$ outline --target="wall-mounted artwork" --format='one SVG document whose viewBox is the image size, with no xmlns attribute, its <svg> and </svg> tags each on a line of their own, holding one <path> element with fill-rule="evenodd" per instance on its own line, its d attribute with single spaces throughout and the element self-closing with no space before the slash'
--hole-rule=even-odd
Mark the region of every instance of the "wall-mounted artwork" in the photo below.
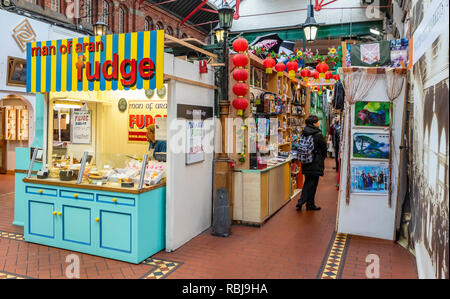
<svg viewBox="0 0 450 299">
<path fill-rule="evenodd" d="M 390 120 L 390 102 L 382 102 L 372 101 L 368 102 L 365 101 L 361 102 L 355 102 L 355 126 L 376 127 L 388 127 Z"/>
<path fill-rule="evenodd" d="M 351 163 L 351 193 L 362 193 L 378 195 L 387 195 L 389 186 L 389 166 L 387 162 L 379 162 L 355 161 Z"/>
<path fill-rule="evenodd" d="M 389 159 L 389 150 L 390 152 L 389 143 L 389 134 L 367 133 L 353 133 L 353 158 L 374 159 Z"/>
</svg>

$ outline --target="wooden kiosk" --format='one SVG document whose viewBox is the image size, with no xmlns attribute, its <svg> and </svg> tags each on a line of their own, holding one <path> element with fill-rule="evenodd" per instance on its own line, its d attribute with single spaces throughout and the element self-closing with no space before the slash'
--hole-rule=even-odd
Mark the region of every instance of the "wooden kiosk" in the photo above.
<svg viewBox="0 0 450 299">
<path fill-rule="evenodd" d="M 33 145 L 36 149 L 22 148 L 16 152 L 14 225 L 23 225 L 25 241 L 131 262 L 138 263 L 161 250 L 173 251 L 209 227 L 211 222 L 211 179 L 213 154 L 205 151 L 193 168 L 188 161 L 189 154 L 184 151 L 170 151 L 175 134 L 188 135 L 188 109 L 202 112 L 201 122 L 212 121 L 214 80 L 212 69 L 207 74 L 199 75 L 199 64 L 184 61 L 164 52 L 164 31 L 147 31 L 99 36 L 94 36 L 63 40 L 28 43 L 27 88 L 29 92 L 37 93 L 41 114 L 36 117 L 37 136 Z M 149 144 L 145 141 L 146 127 L 156 120 L 161 120 L 156 131 L 156 140 L 167 140 L 166 159 L 151 161 L 164 179 L 158 180 L 149 173 Z M 54 117 L 54 104 L 75 105 L 79 108 L 70 108 L 70 114 L 85 114 L 76 124 L 73 118 Z M 70 132 L 71 140 L 62 145 L 68 153 L 61 153 L 60 139 L 55 145 L 55 127 L 72 125 Z M 130 170 L 128 177 L 135 185 L 123 185 L 122 181 L 109 179 L 116 175 L 105 175 L 111 171 L 122 175 Z M 49 175 L 38 178 L 37 173 L 45 164 L 49 165 Z M 173 128 L 163 122 L 179 121 L 184 126 Z M 202 134 L 209 134 L 211 126 L 201 125 Z M 107 68 L 100 67 L 99 74 L 94 71 L 98 64 L 111 64 Z M 91 67 L 91 77 L 88 81 L 86 69 Z M 185 215 L 186 208 L 192 208 L 191 214 Z M 79 139 L 84 142 L 74 142 L 74 137 Z M 91 164 L 86 162 L 91 155 Z M 80 68 L 83 75 L 78 77 Z M 193 184 L 200 181 L 207 183 Z"/>
<path fill-rule="evenodd" d="M 302 176 L 300 171 L 291 172 L 291 165 L 294 157 L 289 154 L 292 149 L 292 144 L 295 135 L 301 134 L 309 109 L 309 94 L 306 87 L 297 79 L 290 80 L 286 71 L 282 76 L 278 76 L 276 71 L 266 75 L 262 60 L 249 52 L 249 62 L 247 66 L 250 74 L 247 83 L 250 87 L 248 95 L 250 102 L 250 109 L 245 109 L 245 118 L 250 119 L 255 119 L 257 142 L 263 138 L 267 138 L 267 144 L 271 149 L 272 155 L 259 153 L 260 147 L 256 145 L 256 153 L 252 153 L 250 143 L 253 138 L 248 135 L 253 133 L 250 128 L 245 131 L 245 148 L 245 162 L 236 162 L 233 172 L 233 202 L 232 217 L 235 222 L 253 225 L 261 225 L 286 204 L 292 198 L 300 192 L 298 182 L 302 181 L 297 177 Z M 266 119 L 268 124 L 266 129 L 266 134 L 260 132 L 259 119 Z M 230 158 L 237 161 L 242 157 L 242 153 L 233 153 Z M 261 163 L 258 159 L 265 154 L 267 158 L 267 164 Z M 236 109 L 231 108 L 230 117 L 237 118 Z M 276 159 L 280 153 L 284 154 L 285 160 Z M 237 82 L 231 78 L 230 86 Z M 278 104 L 273 103 L 278 100 Z"/>
</svg>

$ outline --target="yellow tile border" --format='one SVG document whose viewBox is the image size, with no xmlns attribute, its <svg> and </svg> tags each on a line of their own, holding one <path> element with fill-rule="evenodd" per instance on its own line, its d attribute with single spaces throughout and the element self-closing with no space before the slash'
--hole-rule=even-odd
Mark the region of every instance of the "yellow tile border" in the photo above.
<svg viewBox="0 0 450 299">
<path fill-rule="evenodd" d="M 345 263 L 345 260 L 350 239 L 350 235 L 341 233 L 333 233 L 331 240 L 325 255 L 324 259 L 320 268 L 319 273 L 317 278 L 322 279 L 338 279 L 341 277 Z"/>
</svg>

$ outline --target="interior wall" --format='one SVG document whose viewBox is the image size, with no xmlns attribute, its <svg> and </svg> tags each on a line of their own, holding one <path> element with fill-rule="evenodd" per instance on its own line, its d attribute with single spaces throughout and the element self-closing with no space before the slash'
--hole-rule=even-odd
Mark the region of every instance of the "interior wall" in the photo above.
<svg viewBox="0 0 450 299">
<path fill-rule="evenodd" d="M 174 141 L 179 137 L 186 136 L 186 127 L 178 127 L 173 122 L 177 116 L 177 104 L 187 104 L 214 107 L 214 90 L 172 80 L 169 83 L 168 122 L 168 139 L 167 144 L 168 150 L 166 211 L 166 251 L 170 252 L 178 248 L 205 230 L 209 228 L 211 224 L 212 202 L 212 171 L 213 153 L 205 153 L 205 161 L 186 166 L 186 153 L 178 151 Z M 165 73 L 208 84 L 214 85 L 214 69 L 209 68 L 208 73 L 200 75 L 198 63 L 191 63 L 177 59 L 173 59 L 173 55 L 165 54 Z M 210 147 L 214 147 L 213 140 Z M 212 133 L 215 130 L 213 126 Z"/>
<path fill-rule="evenodd" d="M 392 166 L 391 180 L 392 188 L 392 205 L 389 207 L 387 195 L 373 195 L 350 193 L 350 203 L 347 206 L 346 199 L 347 173 L 347 166 L 349 162 L 346 158 L 343 158 L 341 163 L 341 189 L 338 208 L 339 212 L 338 223 L 337 228 L 338 232 L 371 237 L 394 240 L 398 194 L 399 161 L 400 157 L 400 151 L 399 147 L 401 140 L 405 86 L 404 84 L 402 92 L 398 98 L 393 102 L 392 131 Z M 377 81 L 362 101 L 388 101 L 384 75 L 378 75 Z M 346 120 L 343 129 L 345 133 L 343 157 L 347 157 L 349 148 L 348 144 L 351 140 L 352 136 L 347 136 L 347 132 L 348 120 Z M 351 123 L 354 124 L 354 106 L 353 104 L 351 116 Z M 371 132 L 377 132 L 381 133 L 384 129 L 372 129 Z M 364 132 L 369 132 L 369 129 L 364 129 Z M 388 133 L 387 129 L 383 132 Z"/>
<path fill-rule="evenodd" d="M 34 137 L 35 116 L 34 110 L 35 102 L 35 98 L 32 96 L 25 96 L 13 94 L 9 94 L 4 96 L 0 92 L 0 107 L 11 106 L 24 106 L 28 109 L 29 117 L 29 139 L 25 141 L 13 140 L 8 140 L 6 144 L 6 167 L 7 171 L 15 171 L 15 152 L 16 148 L 21 147 L 28 147 L 32 144 Z"/>
</svg>

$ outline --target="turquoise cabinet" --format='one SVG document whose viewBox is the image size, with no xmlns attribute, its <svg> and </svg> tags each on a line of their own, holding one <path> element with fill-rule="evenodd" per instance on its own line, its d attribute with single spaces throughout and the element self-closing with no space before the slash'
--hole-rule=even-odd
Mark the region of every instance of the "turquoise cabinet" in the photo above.
<svg viewBox="0 0 450 299">
<path fill-rule="evenodd" d="M 55 204 L 51 202 L 47 202 L 32 200 L 28 200 L 28 213 L 29 217 L 28 222 L 28 234 L 40 237 L 46 238 L 55 239 L 56 235 L 55 228 L 55 219 L 56 213 L 55 208 Z"/>
<path fill-rule="evenodd" d="M 25 200 L 28 208 L 24 228 L 24 237 L 26 241 L 120 260 L 134 263 L 138 263 L 165 248 L 165 186 L 139 194 L 117 193 L 96 190 L 71 188 L 25 183 Z"/>
<path fill-rule="evenodd" d="M 78 244 L 91 245 L 92 243 L 92 212 L 90 208 L 80 207 L 62 204 L 62 209 L 61 221 L 62 229 L 62 241 L 69 242 L 73 242 Z"/>
<path fill-rule="evenodd" d="M 100 235 L 100 247 L 109 250 L 113 250 L 123 252 L 132 253 L 132 215 L 127 213 L 123 213 L 105 210 L 100 210 L 99 229 Z"/>
</svg>

